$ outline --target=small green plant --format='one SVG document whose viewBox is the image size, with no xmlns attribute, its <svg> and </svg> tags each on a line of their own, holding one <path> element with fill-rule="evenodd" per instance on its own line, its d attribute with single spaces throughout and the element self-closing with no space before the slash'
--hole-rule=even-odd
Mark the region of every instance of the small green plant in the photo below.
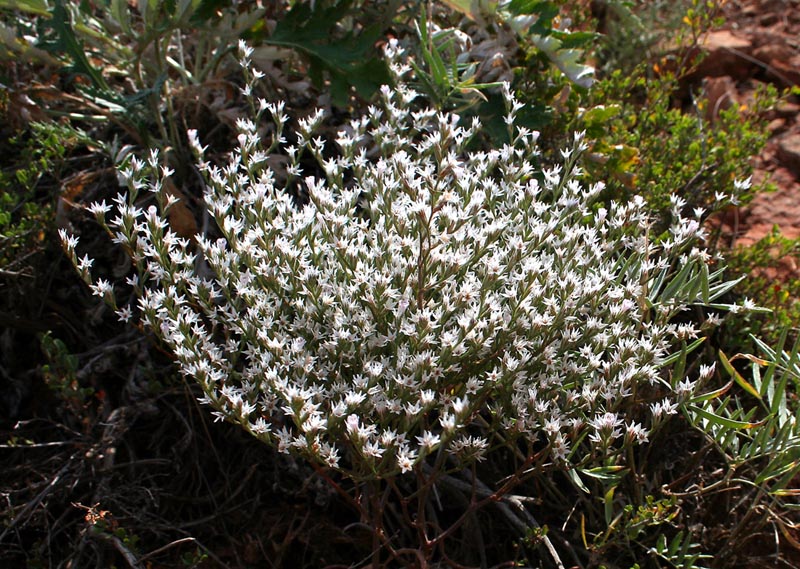
<svg viewBox="0 0 800 569">
<path fill-rule="evenodd" d="M 749 277 L 739 285 L 735 291 L 739 296 L 751 298 L 756 304 L 772 310 L 767 314 L 762 314 L 755 318 L 737 317 L 731 327 L 739 333 L 728 338 L 729 344 L 735 344 L 735 350 L 755 350 L 750 335 L 756 335 L 769 345 L 775 345 L 779 340 L 783 330 L 790 329 L 790 338 L 796 337 L 798 323 L 800 323 L 800 280 L 792 268 L 800 259 L 800 239 L 788 239 L 781 234 L 777 227 L 771 233 L 752 245 L 745 247 L 737 247 L 727 252 L 726 257 L 731 270 L 741 274 L 748 273 Z"/>
<path fill-rule="evenodd" d="M 47 53 L 49 62 L 58 61 L 68 95 L 51 112 L 84 124 L 111 123 L 121 128 L 141 146 L 156 146 L 180 153 L 186 144 L 178 134 L 188 110 L 176 106 L 179 102 L 194 98 L 200 85 L 211 89 L 220 83 L 217 75 L 232 44 L 257 22 L 264 10 L 256 9 L 240 13 L 223 1 L 200 2 L 196 0 L 165 1 L 161 0 L 137 2 L 135 7 L 122 0 L 99 3 L 33 0 L 29 2 L 2 2 L 0 8 L 6 16 L 12 11 L 25 16 L 14 19 L 15 37 L 6 39 L 17 52 L 27 43 L 31 54 Z"/>
<path fill-rule="evenodd" d="M 54 337 L 49 332 L 41 336 L 41 349 L 47 363 L 42 366 L 41 372 L 45 383 L 58 399 L 64 402 L 77 417 L 83 416 L 81 411 L 91 396 L 95 393 L 93 388 L 81 385 L 78 375 L 78 358 L 72 354 L 62 340 Z"/>
<path fill-rule="evenodd" d="M 267 46 L 263 51 L 271 50 L 273 46 L 292 49 L 307 60 L 306 73 L 318 90 L 329 92 L 335 105 L 345 108 L 350 107 L 353 91 L 364 100 L 369 100 L 381 85 L 389 81 L 389 74 L 384 61 L 375 45 L 383 39 L 385 30 L 391 26 L 401 4 L 394 2 L 380 3 L 346 0 L 327 0 L 316 2 L 292 2 L 289 9 L 278 21 L 273 31 L 258 26 L 251 31 L 248 38 L 250 42 L 263 41 Z M 259 56 L 260 49 L 254 56 Z"/>
<path fill-rule="evenodd" d="M 502 86 L 500 82 L 482 83 L 475 81 L 479 63 L 467 61 L 469 47 L 471 40 L 466 34 L 454 28 L 432 29 L 433 23 L 428 21 L 427 14 L 424 9 L 417 25 L 417 33 L 419 37 L 420 65 L 410 58 L 410 63 L 414 70 L 419 85 L 417 86 L 427 97 L 435 108 L 443 110 L 466 109 L 488 99 L 480 91 L 491 88 L 498 88 Z"/>
<path fill-rule="evenodd" d="M 731 512 L 732 523 L 719 550 L 720 561 L 746 549 L 749 539 L 760 532 L 769 523 L 785 531 L 796 508 L 796 498 L 800 493 L 791 485 L 800 471 L 800 409 L 797 404 L 797 394 L 800 387 L 800 338 L 788 345 L 789 329 L 784 328 L 776 344 L 772 347 L 754 337 L 758 354 L 737 354 L 729 358 L 724 352 L 718 353 L 722 366 L 730 381 L 723 386 L 692 397 L 684 409 L 685 416 L 712 440 L 725 462 L 725 474 L 701 493 L 719 488 L 742 488 L 735 507 Z M 740 371 L 733 363 L 739 361 L 750 363 L 746 371 Z"/>
<path fill-rule="evenodd" d="M 96 145 L 85 133 L 62 124 L 50 122 L 44 123 L 33 122 L 26 132 L 21 132 L 8 141 L 10 169 L 0 172 L 0 182 L 5 188 L 0 194 L 0 269 L 8 276 L 31 276 L 32 258 L 47 247 L 49 238 L 54 231 L 55 202 L 58 189 L 56 181 L 61 178 L 69 154 L 79 147 L 88 144 Z"/>
<path fill-rule="evenodd" d="M 594 51 L 601 75 L 606 76 L 615 71 L 628 75 L 640 73 L 642 65 L 671 70 L 678 76 L 690 70 L 699 50 L 697 49 L 703 36 L 709 31 L 722 25 L 721 10 L 723 2 L 716 0 L 637 0 L 633 1 L 617 0 L 601 0 L 595 3 L 604 36 Z"/>
<path fill-rule="evenodd" d="M 757 191 L 763 191 L 764 185 L 757 187 L 737 182 L 740 176 L 748 176 L 752 169 L 750 158 L 760 152 L 766 142 L 767 134 L 762 112 L 776 101 L 776 91 L 769 87 L 755 97 L 753 108 L 735 107 L 721 111 L 713 123 L 704 116 L 702 92 L 697 94 L 695 107 L 688 113 L 671 107 L 672 78 L 649 80 L 644 72 L 630 77 L 616 71 L 599 83 L 590 95 L 593 103 L 580 119 L 594 141 L 588 172 L 598 173 L 607 172 L 610 176 L 609 196 L 624 196 L 636 193 L 643 195 L 654 210 L 662 216 L 669 211 L 669 196 L 674 192 L 684 198 L 689 208 L 701 208 L 709 214 L 732 202 L 738 204 L 746 204 Z M 663 160 L 663 156 L 671 156 L 669 161 Z"/>
</svg>

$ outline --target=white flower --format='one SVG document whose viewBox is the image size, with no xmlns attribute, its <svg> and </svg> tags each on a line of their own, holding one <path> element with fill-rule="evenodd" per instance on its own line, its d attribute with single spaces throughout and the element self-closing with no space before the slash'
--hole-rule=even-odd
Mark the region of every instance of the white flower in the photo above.
<svg viewBox="0 0 800 569">
<path fill-rule="evenodd" d="M 701 381 L 706 381 L 712 377 L 715 371 L 715 362 L 712 362 L 710 365 L 702 364 L 699 369 L 698 376 Z"/>
<path fill-rule="evenodd" d="M 636 442 L 643 443 L 648 442 L 648 432 L 640 423 L 632 422 L 626 426 L 626 434 L 629 439 Z"/>
<path fill-rule="evenodd" d="M 129 306 L 125 306 L 117 311 L 118 319 L 123 322 L 128 322 L 132 318 L 133 314 L 131 309 Z"/>
<path fill-rule="evenodd" d="M 415 452 L 407 449 L 406 447 L 402 449 L 398 450 L 396 460 L 397 460 L 397 464 L 403 474 L 412 470 L 416 460 L 417 456 Z"/>
<path fill-rule="evenodd" d="M 701 302 L 679 290 L 662 297 L 677 271 L 688 266 L 687 279 L 702 273 L 710 256 L 696 243 L 704 229 L 697 219 L 684 219 L 685 199 L 672 197 L 675 224 L 667 240 L 652 240 L 644 199 L 636 195 L 627 203 L 594 205 L 603 184 L 590 182 L 576 165 L 587 144 L 581 132 L 561 154 L 561 165 L 537 155 L 536 134 L 513 123 L 523 106 L 506 85 L 504 94 L 512 141 L 486 152 L 468 147 L 481 125 L 416 103 L 417 93 L 400 82 L 379 92 L 384 104 L 346 123 L 332 142 L 317 135 L 325 114 L 320 109 L 298 119 L 287 148 L 282 128 L 291 126 L 284 104 L 252 100 L 256 115 L 236 122 L 239 145 L 220 166 L 204 162 L 196 131 L 186 134 L 206 183 L 205 202 L 210 223 L 218 237 L 178 238 L 159 207 L 172 204 L 159 180 L 170 173 L 156 152 L 145 162 L 132 156 L 121 173 L 129 193 L 116 197 L 106 229 L 132 253 L 134 271 L 125 280 L 138 296 L 140 318 L 172 350 L 183 373 L 196 379 L 218 418 L 237 422 L 285 452 L 299 454 L 347 474 L 385 476 L 408 471 L 440 447 L 456 469 L 487 456 L 495 429 L 506 429 L 509 439 L 535 445 L 544 435 L 554 461 L 577 464 L 585 459 L 585 444 L 570 448 L 588 426 L 589 439 L 610 449 L 647 441 L 648 431 L 628 414 L 632 406 L 650 408 L 651 417 L 635 417 L 650 427 L 677 411 L 677 403 L 645 399 L 670 371 L 663 364 L 683 341 L 697 337 L 700 327 L 680 312 Z M 108 280 L 91 281 L 92 259 L 76 257 L 77 238 L 61 231 L 64 248 L 95 293 L 113 306 L 115 289 Z M 247 68 L 244 93 L 252 97 L 257 70 L 249 69 L 253 49 L 240 42 L 238 54 Z M 675 401 L 691 397 L 697 385 L 685 379 L 675 386 Z M 392 73 L 407 73 L 407 64 L 390 60 Z M 122 320 L 132 318 L 132 303 L 116 312 Z M 103 217 L 111 208 L 101 202 L 90 209 Z M 389 57 L 400 57 L 399 43 L 390 41 Z M 698 383 L 709 378 L 714 368 L 700 368 Z M 159 199 L 137 202 L 147 189 Z"/>
<path fill-rule="evenodd" d="M 589 436 L 590 440 L 599 443 L 607 444 L 610 440 L 618 438 L 621 434 L 621 430 L 618 427 L 624 422 L 615 413 L 607 412 L 600 415 L 596 415 L 593 419 L 589 421 L 589 425 L 596 431 Z"/>
<path fill-rule="evenodd" d="M 66 229 L 61 228 L 58 231 L 59 236 L 63 246 L 68 252 L 74 252 L 74 251 L 78 244 L 78 238 L 75 236 L 68 233 Z"/>
<path fill-rule="evenodd" d="M 384 453 L 386 449 L 381 448 L 380 444 L 375 441 L 369 441 L 364 444 L 362 451 L 365 455 L 373 458 L 380 459 Z"/>
<path fill-rule="evenodd" d="M 108 281 L 104 279 L 98 279 L 96 282 L 90 285 L 93 294 L 101 298 L 106 298 L 113 295 L 113 285 Z"/>
<path fill-rule="evenodd" d="M 426 452 L 430 452 L 436 448 L 440 442 L 440 436 L 429 431 L 424 431 L 422 436 L 416 437 L 419 444 Z"/>
</svg>

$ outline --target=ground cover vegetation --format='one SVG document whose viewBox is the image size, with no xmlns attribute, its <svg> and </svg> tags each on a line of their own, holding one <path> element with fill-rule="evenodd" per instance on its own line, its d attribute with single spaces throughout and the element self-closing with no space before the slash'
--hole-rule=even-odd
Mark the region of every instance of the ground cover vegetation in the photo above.
<svg viewBox="0 0 800 569">
<path fill-rule="evenodd" d="M 750 158 L 766 141 L 764 113 L 782 94 L 767 88 L 748 105 L 709 115 L 701 85 L 690 81 L 704 33 L 720 22 L 715 2 L 408 2 L 392 1 L 242 2 L 205 0 L 80 2 L 1 0 L 3 152 L 0 205 L 2 499 L 0 558 L 17 567 L 790 567 L 798 565 L 797 479 L 800 463 L 797 390 L 800 362 L 792 284 L 741 278 L 796 245 L 777 234 L 747 250 L 727 250 L 713 219 L 753 197 Z"/>
</svg>

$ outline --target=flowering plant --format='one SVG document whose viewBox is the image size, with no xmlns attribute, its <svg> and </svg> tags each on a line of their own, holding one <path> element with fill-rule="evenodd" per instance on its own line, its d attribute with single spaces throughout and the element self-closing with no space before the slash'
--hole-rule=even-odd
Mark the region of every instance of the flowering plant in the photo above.
<svg viewBox="0 0 800 569">
<path fill-rule="evenodd" d="M 718 281 L 721 271 L 709 272 L 709 256 L 693 245 L 704 232 L 697 220 L 681 216 L 682 200 L 674 198 L 675 223 L 668 237 L 651 237 L 643 199 L 636 197 L 629 203 L 594 204 L 604 185 L 582 183 L 579 159 L 586 146 L 579 133 L 557 167 L 538 168 L 537 133 L 514 125 L 521 104 L 505 89 L 509 142 L 497 150 L 472 150 L 470 144 L 481 130 L 477 121 L 467 124 L 455 115 L 413 106 L 417 95 L 400 81 L 381 90 L 381 105 L 341 129 L 332 148 L 313 134 L 324 118 L 320 111 L 298 122 L 295 144 L 287 145 L 283 132 L 288 121 L 283 105 L 256 101 L 255 120 L 240 119 L 238 145 L 223 168 L 204 161 L 196 133 L 188 133 L 208 185 L 204 199 L 219 236 L 198 235 L 191 241 L 174 234 L 165 218 L 174 201 L 164 190 L 163 179 L 171 174 L 154 151 L 145 163 L 133 157 L 120 172 L 128 192 L 115 200 L 116 217 L 106 220 L 111 207 L 101 202 L 90 207 L 102 225 L 131 253 L 137 274 L 128 280 L 138 293 L 138 313 L 171 349 L 183 373 L 195 379 L 218 418 L 233 421 L 282 452 L 303 456 L 323 473 L 333 468 L 361 484 L 394 479 L 413 471 L 418 477 L 417 495 L 427 495 L 433 484 L 502 448 L 519 458 L 493 496 L 501 496 L 531 474 L 559 467 L 580 484 L 579 469 L 624 461 L 625 449 L 647 442 L 651 431 L 695 393 L 698 383 L 684 378 L 676 365 L 699 330 L 673 318 L 691 304 L 709 304 L 732 286 Z M 117 308 L 111 284 L 90 278 L 90 259 L 77 259 L 77 238 L 63 234 L 64 244 L 85 280 L 127 320 L 132 307 Z M 270 144 L 265 147 L 257 126 L 266 113 L 275 122 Z M 300 161 L 305 154 L 316 158 L 320 174 L 305 174 Z M 408 71 L 390 45 L 390 61 L 398 79 Z M 153 194 L 157 203 L 140 209 L 143 188 Z M 287 167 L 278 171 L 268 159 L 280 152 Z M 249 71 L 248 48 L 241 46 L 244 68 Z M 699 380 L 710 377 L 711 368 L 703 368 Z M 247 93 L 257 77 L 249 73 Z"/>
</svg>

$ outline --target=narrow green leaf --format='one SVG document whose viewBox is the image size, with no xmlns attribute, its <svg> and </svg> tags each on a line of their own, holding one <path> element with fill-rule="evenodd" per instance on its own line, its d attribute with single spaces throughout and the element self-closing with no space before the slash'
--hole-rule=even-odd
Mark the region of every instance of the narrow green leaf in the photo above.
<svg viewBox="0 0 800 569">
<path fill-rule="evenodd" d="M 725 394 L 732 386 L 733 382 L 732 381 L 716 390 L 712 391 L 705 394 L 699 395 L 694 397 L 689 400 L 690 403 L 696 403 L 703 402 L 715 399 Z"/>
<path fill-rule="evenodd" d="M 692 263 L 686 263 L 676 275 L 672 279 L 666 287 L 665 287 L 661 297 L 665 299 L 671 299 L 677 297 L 679 291 L 684 288 L 688 280 L 692 267 Z"/>
<path fill-rule="evenodd" d="M 604 497 L 604 515 L 607 526 L 610 526 L 613 518 L 613 503 L 614 493 L 617 486 L 611 486 L 605 494 Z"/>
<path fill-rule="evenodd" d="M 125 33 L 131 35 L 129 6 L 126 0 L 111 0 L 110 7 L 111 16 L 120 26 Z"/>
<path fill-rule="evenodd" d="M 733 429 L 749 429 L 757 427 L 763 424 L 764 421 L 758 422 L 740 421 L 721 416 L 707 410 L 696 405 L 691 404 L 687 407 L 694 413 L 705 419 L 714 425 L 719 425 Z"/>
<path fill-rule="evenodd" d="M 710 285 L 710 277 L 709 272 L 708 265 L 702 262 L 700 271 L 701 291 L 701 298 L 703 303 L 707 304 L 711 302 Z"/>
<path fill-rule="evenodd" d="M 702 337 L 697 339 L 690 344 L 686 348 L 686 352 L 684 355 L 683 351 L 673 353 L 661 362 L 660 367 L 666 367 L 671 365 L 678 361 L 682 357 L 684 357 L 696 349 L 705 341 L 706 337 Z"/>
<path fill-rule="evenodd" d="M 718 355 L 721 362 L 724 368 L 733 379 L 739 385 L 749 393 L 760 400 L 761 399 L 761 395 L 758 390 L 745 380 L 733 366 L 730 361 L 722 350 L 719 350 Z M 735 359 L 738 356 L 734 356 Z"/>
<path fill-rule="evenodd" d="M 666 535 L 662 533 L 658 537 L 656 542 L 656 546 L 655 548 L 658 555 L 662 556 L 666 553 L 667 547 Z"/>
<path fill-rule="evenodd" d="M 683 542 L 683 536 L 684 532 L 682 530 L 674 537 L 669 546 L 668 553 L 670 558 L 674 558 L 675 555 Z"/>
<path fill-rule="evenodd" d="M 688 347 L 685 340 L 681 340 L 681 345 L 680 356 L 675 363 L 672 370 L 671 378 L 673 390 L 684 377 L 687 354 Z"/>
<path fill-rule="evenodd" d="M 0 0 L 0 9 L 16 10 L 40 16 L 49 16 L 50 14 L 46 0 Z"/>
<path fill-rule="evenodd" d="M 709 296 L 712 301 L 722 296 L 731 290 L 746 277 L 744 276 L 739 278 L 732 281 L 724 282 L 715 285 L 710 287 L 709 292 Z M 723 306 L 729 306 L 728 304 Z"/>
<path fill-rule="evenodd" d="M 567 475 L 575 486 L 580 490 L 589 495 L 590 491 L 586 486 L 580 478 L 580 477 L 576 469 L 570 469 L 566 471 Z"/>
<path fill-rule="evenodd" d="M 579 469 L 581 473 L 592 478 L 606 482 L 618 483 L 621 479 L 627 469 L 625 466 L 605 466 L 603 467 L 597 467 L 589 469 Z"/>
<path fill-rule="evenodd" d="M 774 470 L 767 469 L 755 478 L 754 482 L 756 485 L 760 485 L 768 481 L 785 475 L 790 472 L 793 473 L 800 468 L 800 460 L 795 460 Z"/>
</svg>

